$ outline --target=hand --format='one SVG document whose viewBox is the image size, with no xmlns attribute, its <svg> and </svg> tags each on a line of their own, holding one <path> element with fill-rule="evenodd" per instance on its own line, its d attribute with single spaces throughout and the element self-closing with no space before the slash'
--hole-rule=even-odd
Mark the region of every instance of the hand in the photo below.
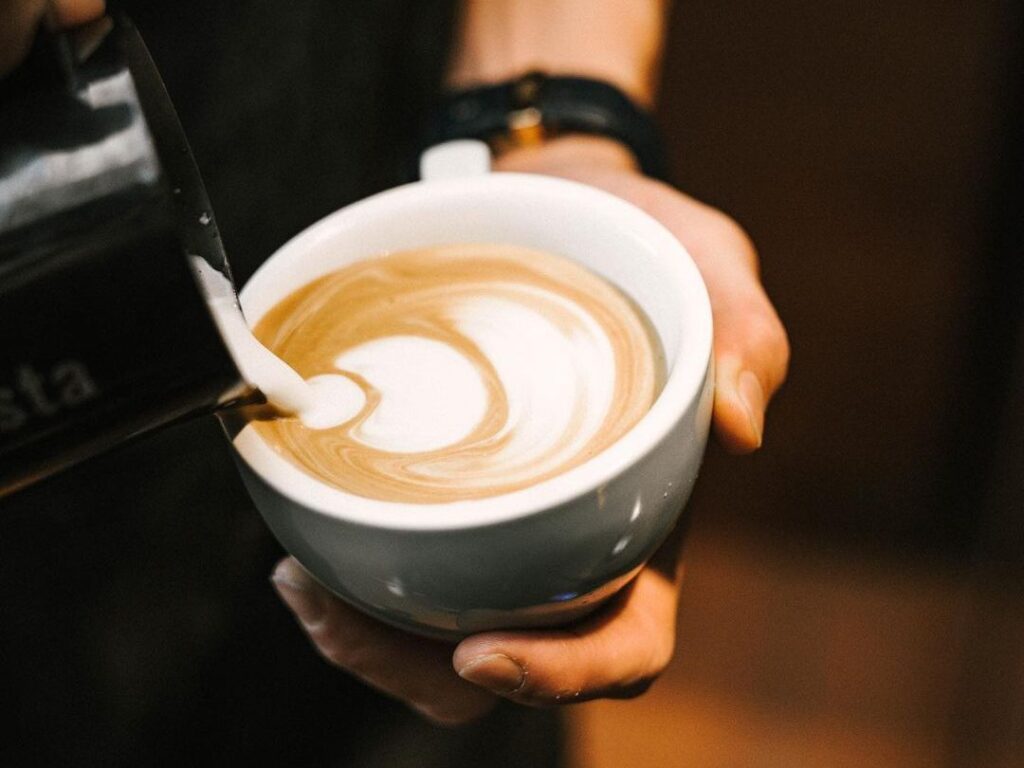
<svg viewBox="0 0 1024 768">
<path fill-rule="evenodd" d="M 73 27 L 94 20 L 104 14 L 104 0 L 0 0 L 0 18 L 3 22 L 0 26 L 0 78 L 9 73 L 27 53 L 32 43 L 35 31 L 48 13 L 53 23 L 59 28 Z"/>
<path fill-rule="evenodd" d="M 602 189 L 635 204 L 665 225 L 686 248 L 699 268 L 709 293 L 713 312 L 716 383 L 713 423 L 719 441 L 733 453 L 748 453 L 760 447 L 763 438 L 764 416 L 768 401 L 785 379 L 790 352 L 785 331 L 760 282 L 757 253 L 744 231 L 728 216 L 638 172 L 632 154 L 618 142 L 598 137 L 572 136 L 561 138 L 535 149 L 519 149 L 500 157 L 495 170 L 543 173 L 576 180 Z"/>
<path fill-rule="evenodd" d="M 677 598 L 682 579 L 679 536 L 672 536 L 630 585 L 585 621 L 565 629 L 493 632 L 468 637 L 455 647 L 410 636 L 365 616 L 327 593 L 290 557 L 279 564 L 272 580 L 320 653 L 331 662 L 381 690 L 404 701 L 431 720 L 455 725 L 485 713 L 499 696 L 529 705 L 551 705 L 604 697 L 630 697 L 643 691 L 668 666 L 674 647 Z M 555 140 L 539 148 L 517 150 L 501 157 L 496 169 L 545 173 L 581 181 L 625 198 L 662 222 L 687 248 L 702 273 L 710 295 L 715 325 L 716 384 L 713 423 L 718 439 L 732 452 L 749 452 L 761 446 L 766 405 L 785 377 L 789 353 L 785 332 L 759 281 L 757 255 L 743 230 L 726 215 L 640 174 L 629 151 L 609 139 L 573 136 Z"/>
</svg>

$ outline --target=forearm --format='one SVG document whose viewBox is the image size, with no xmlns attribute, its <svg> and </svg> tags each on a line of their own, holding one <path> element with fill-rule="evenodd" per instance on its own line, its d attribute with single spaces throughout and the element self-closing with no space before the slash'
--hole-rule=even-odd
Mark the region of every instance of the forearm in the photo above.
<svg viewBox="0 0 1024 768">
<path fill-rule="evenodd" d="M 447 80 L 450 86 L 458 88 L 506 80 L 533 70 L 540 70 L 552 75 L 572 75 L 601 79 L 616 85 L 639 103 L 649 106 L 653 104 L 660 64 L 665 18 L 670 0 L 463 0 L 461 21 Z"/>
</svg>

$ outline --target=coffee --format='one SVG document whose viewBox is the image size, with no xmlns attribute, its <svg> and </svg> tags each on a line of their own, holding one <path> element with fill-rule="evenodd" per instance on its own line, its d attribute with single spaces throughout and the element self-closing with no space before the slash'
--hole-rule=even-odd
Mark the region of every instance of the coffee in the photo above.
<svg viewBox="0 0 1024 768">
<path fill-rule="evenodd" d="M 483 498 L 520 489 L 572 469 L 614 443 L 648 411 L 662 385 L 665 367 L 659 342 L 642 312 L 617 288 L 573 261 L 548 253 L 510 245 L 460 244 L 395 253 L 354 263 L 296 290 L 271 309 L 254 328 L 257 338 L 310 382 L 346 377 L 348 389 L 338 393 L 352 416 L 339 425 L 319 429 L 307 419 L 280 417 L 253 422 L 263 439 L 279 453 L 321 481 L 357 495 L 390 501 L 428 503 Z"/>
</svg>

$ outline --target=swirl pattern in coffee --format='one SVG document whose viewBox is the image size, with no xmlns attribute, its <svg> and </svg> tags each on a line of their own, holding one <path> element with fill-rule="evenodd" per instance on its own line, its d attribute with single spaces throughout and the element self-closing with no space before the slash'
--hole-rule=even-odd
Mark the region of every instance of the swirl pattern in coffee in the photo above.
<svg viewBox="0 0 1024 768">
<path fill-rule="evenodd" d="M 351 417 L 339 425 L 319 430 L 292 416 L 253 422 L 268 444 L 314 477 L 353 494 L 398 502 L 431 503 L 487 497 L 527 487 L 575 467 L 614 443 L 649 410 L 662 384 L 664 365 L 656 338 L 643 314 L 617 288 L 569 259 L 510 245 L 463 244 L 396 253 L 354 263 L 303 286 L 272 308 L 256 325 L 255 336 L 308 380 L 339 373 L 351 380 Z"/>
</svg>

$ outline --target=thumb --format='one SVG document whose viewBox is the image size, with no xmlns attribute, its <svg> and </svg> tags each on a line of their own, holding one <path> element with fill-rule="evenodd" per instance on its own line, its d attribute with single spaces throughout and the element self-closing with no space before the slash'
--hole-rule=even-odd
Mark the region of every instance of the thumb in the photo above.
<svg viewBox="0 0 1024 768">
<path fill-rule="evenodd" d="M 708 290 L 714 321 L 714 354 L 716 377 L 713 422 L 719 441 L 731 452 L 746 453 L 761 447 L 765 411 L 770 399 L 785 379 L 789 360 L 789 345 L 785 330 L 760 281 L 758 256 L 750 239 L 738 224 L 723 213 L 674 191 L 667 195 L 663 188 L 653 193 L 646 207 L 671 230 L 687 249 L 698 266 Z"/>
<path fill-rule="evenodd" d="M 733 453 L 748 453 L 760 447 L 763 437 L 765 412 L 770 400 L 786 378 L 790 349 L 786 332 L 760 281 L 758 257 L 749 239 L 734 222 L 727 220 L 724 225 L 709 226 L 696 238 L 691 230 L 687 245 L 703 276 L 711 303 L 714 325 L 715 393 L 713 423 L 719 441 Z"/>
<path fill-rule="evenodd" d="M 786 334 L 774 309 L 752 274 L 744 291 L 733 290 L 713 301 L 715 332 L 714 352 L 716 371 L 714 410 L 714 427 L 720 442 L 733 453 L 748 453 L 760 447 L 763 437 L 765 412 L 769 401 L 785 378 L 789 359 L 789 346 Z"/>
</svg>

